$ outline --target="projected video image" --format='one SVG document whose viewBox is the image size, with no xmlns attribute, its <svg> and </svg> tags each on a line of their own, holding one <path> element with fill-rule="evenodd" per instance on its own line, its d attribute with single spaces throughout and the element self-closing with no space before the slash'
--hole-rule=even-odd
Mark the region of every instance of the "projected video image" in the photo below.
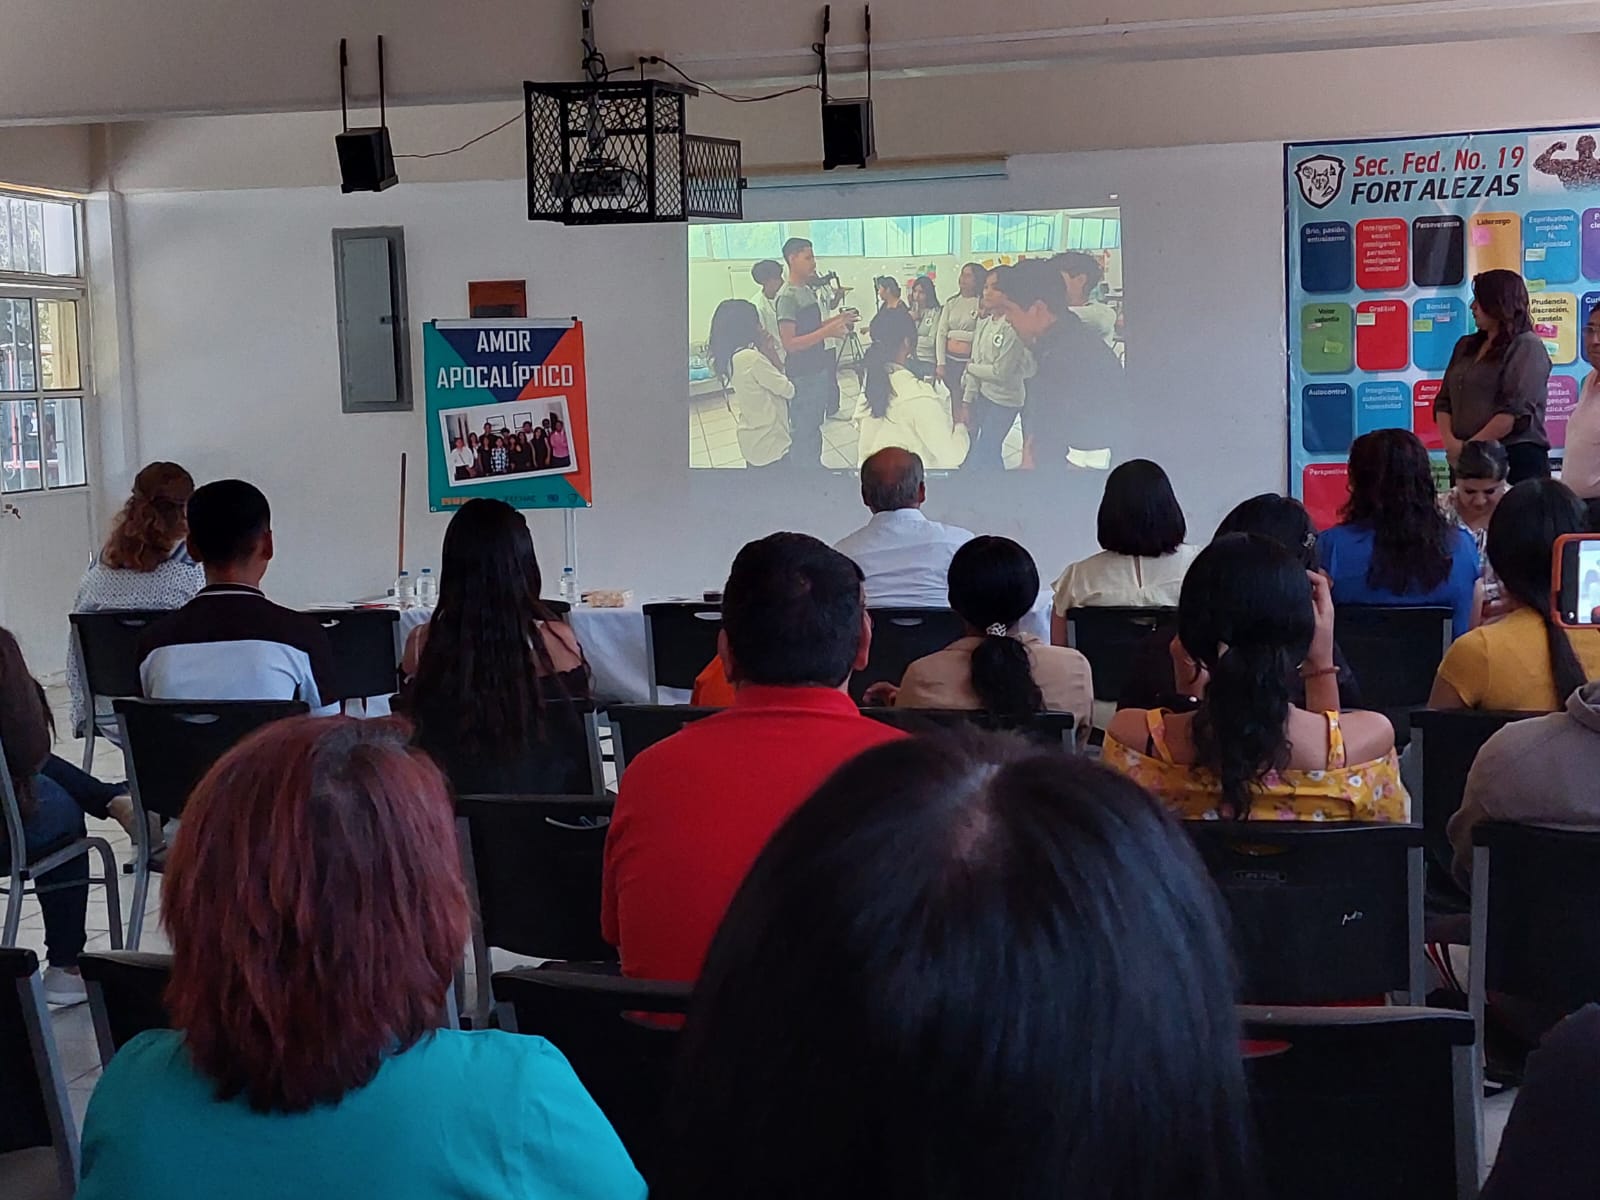
<svg viewBox="0 0 1600 1200">
<path fill-rule="evenodd" d="M 695 469 L 856 471 L 864 458 L 887 445 L 916 450 L 930 471 L 1102 468 L 1109 466 L 1124 403 L 1121 210 L 1109 208 L 700 225 L 689 227 L 689 464 Z"/>
</svg>

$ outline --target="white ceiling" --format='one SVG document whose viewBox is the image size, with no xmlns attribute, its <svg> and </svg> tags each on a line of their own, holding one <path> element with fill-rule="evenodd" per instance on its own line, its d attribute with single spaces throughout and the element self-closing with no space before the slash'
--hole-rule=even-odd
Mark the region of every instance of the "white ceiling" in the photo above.
<svg viewBox="0 0 1600 1200">
<path fill-rule="evenodd" d="M 338 104 L 337 41 L 343 35 L 353 42 L 353 86 L 371 96 L 376 80 L 372 38 L 387 36 L 389 97 L 396 105 L 518 97 L 523 78 L 575 78 L 578 67 L 578 0 L 256 0 L 11 0 L 0 12 L 0 124 L 112 120 L 209 113 L 325 110 Z M 874 6 L 875 66 L 893 75 L 995 68 L 1069 60 L 1154 59 L 1600 31 L 1600 5 L 1576 0 L 1370 0 L 1359 8 L 1318 0 L 878 0 Z M 696 76 L 724 82 L 806 77 L 815 63 L 807 47 L 819 34 L 821 5 L 784 0 L 595 0 L 600 42 L 613 67 L 632 65 L 640 53 L 662 53 Z M 835 45 L 860 42 L 860 6 L 835 3 Z"/>
</svg>

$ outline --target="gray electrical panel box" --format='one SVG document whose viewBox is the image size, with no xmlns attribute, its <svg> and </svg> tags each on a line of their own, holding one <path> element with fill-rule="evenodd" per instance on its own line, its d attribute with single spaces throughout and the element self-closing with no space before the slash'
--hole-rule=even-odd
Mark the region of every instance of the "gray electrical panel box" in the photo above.
<svg viewBox="0 0 1600 1200">
<path fill-rule="evenodd" d="M 395 226 L 333 230 L 333 240 L 342 408 L 347 413 L 410 411 L 413 407 L 411 383 L 411 358 L 403 229 Z"/>
</svg>

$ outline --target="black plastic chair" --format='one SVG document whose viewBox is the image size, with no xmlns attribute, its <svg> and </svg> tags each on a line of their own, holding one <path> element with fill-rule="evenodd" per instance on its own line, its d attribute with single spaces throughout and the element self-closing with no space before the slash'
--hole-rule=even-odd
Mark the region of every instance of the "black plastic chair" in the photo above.
<svg viewBox="0 0 1600 1200">
<path fill-rule="evenodd" d="M 681 705 L 614 704 L 606 709 L 607 720 L 611 728 L 617 776 L 621 778 L 628 762 L 650 747 L 676 733 L 690 723 L 724 710 L 718 708 Z"/>
<path fill-rule="evenodd" d="M 480 1026 L 488 1017 L 491 947 L 528 957 L 587 962 L 617 962 L 617 951 L 603 939 L 600 920 L 604 850 L 612 808 L 611 800 L 593 797 L 507 796 L 468 795 L 457 798 L 458 833 L 465 877 L 476 898 L 472 947 L 479 995 L 473 1022 Z"/>
<path fill-rule="evenodd" d="M 850 696 L 859 703 L 868 687 L 880 681 L 899 685 L 907 668 L 916 660 L 943 649 L 962 637 L 966 630 L 965 620 L 948 608 L 875 607 L 868 610 L 872 623 L 872 638 L 867 665 L 852 675 L 848 685 Z"/>
<path fill-rule="evenodd" d="M 1117 703 L 1127 686 L 1132 668 L 1141 645 L 1159 627 L 1176 619 L 1176 609 L 1168 607 L 1083 607 L 1069 610 L 1067 614 L 1067 644 L 1082 653 L 1089 662 L 1092 672 L 1094 697 L 1099 702 Z"/>
<path fill-rule="evenodd" d="M 916 736 L 933 735 L 949 729 L 974 728 L 1018 733 L 1043 747 L 1076 753 L 1078 746 L 1076 717 L 1071 713 L 1041 712 L 1022 718 L 1008 718 L 978 710 L 953 710 L 866 706 L 860 709 L 864 716 Z"/>
<path fill-rule="evenodd" d="M 516 751 L 506 749 L 499 755 L 490 757 L 470 751 L 451 738 L 436 744 L 431 738 L 420 738 L 418 744 L 433 757 L 459 794 L 557 795 L 605 797 L 607 791 L 594 703 L 588 700 L 552 701 L 544 709 L 541 736 Z"/>
<path fill-rule="evenodd" d="M 1487 993 L 1502 993 L 1545 1008 L 1553 1019 L 1600 999 L 1600 843 L 1600 831 L 1579 831 L 1509 823 L 1483 823 L 1473 828 L 1472 913 L 1469 1006 L 1480 1024 Z"/>
<path fill-rule="evenodd" d="M 1440 663 L 1452 639 L 1452 610 L 1444 607 L 1406 607 L 1342 605 L 1335 609 L 1335 640 L 1359 680 L 1365 707 L 1383 712 L 1394 725 L 1398 745 L 1409 741 L 1410 712 L 1427 706 Z"/>
<path fill-rule="evenodd" d="M 333 653 L 334 682 L 330 694 L 320 696 L 322 704 L 342 703 L 349 700 L 392 695 L 399 684 L 398 668 L 401 648 L 398 643 L 399 611 L 388 608 L 352 608 L 339 610 L 313 610 L 309 615 L 315 617 L 328 635 Z"/>
<path fill-rule="evenodd" d="M 113 703 L 125 737 L 129 790 L 138 813 L 156 815 L 163 821 L 179 818 L 195 785 L 221 756 L 253 731 L 275 721 L 310 711 L 303 701 L 273 700 L 200 701 L 123 699 Z M 139 949 L 151 872 L 161 866 L 152 860 L 147 819 L 135 820 L 133 869 L 135 884 L 127 941 L 129 950 Z"/>
<path fill-rule="evenodd" d="M 1448 822 L 1460 808 L 1470 769 L 1479 751 L 1491 736 L 1507 724 L 1543 714 L 1528 712 L 1485 711 L 1469 709 L 1447 710 L 1418 709 L 1410 714 L 1410 728 L 1419 736 L 1423 778 L 1421 815 L 1428 858 L 1430 903 L 1442 903 L 1458 911 L 1467 911 L 1467 898 L 1452 877 L 1453 851 L 1446 833 Z"/>
<path fill-rule="evenodd" d="M 0 949 L 0 1115 L 0 1194 L 12 1200 L 71 1200 L 77 1188 L 79 1144 L 43 991 L 38 959 L 32 949 Z"/>
<path fill-rule="evenodd" d="M 696 678 L 717 654 L 718 636 L 721 630 L 721 608 L 720 603 L 660 602 L 644 604 L 651 703 L 660 704 L 660 688 L 692 689 Z"/>
<path fill-rule="evenodd" d="M 692 994 L 689 984 L 634 980 L 615 975 L 542 968 L 523 968 L 494 975 L 495 996 L 501 1001 L 502 1026 L 520 1033 L 544 1037 L 561 1051 L 620 1137 L 638 1169 L 648 1182 L 659 1159 L 661 1121 L 669 1090 L 678 1037 L 675 1023 L 649 1023 L 635 1014 L 685 1014 Z"/>
<path fill-rule="evenodd" d="M 172 958 L 167 954 L 121 951 L 85 953 L 80 959 L 80 967 L 85 983 L 97 1045 L 103 1066 L 107 1065 L 121 1047 L 146 1030 L 172 1028 L 165 1002 L 165 992 L 171 978 Z"/>
<path fill-rule="evenodd" d="M 1246 1037 L 1268 1043 L 1264 1052 L 1246 1063 L 1267 1197 L 1285 1200 L 1471 1200 L 1479 1191 L 1481 1123 L 1471 1017 L 1458 1011 L 1413 1007 L 1361 1008 L 1244 1008 L 1239 1009 Z"/>
<path fill-rule="evenodd" d="M 142 696 L 139 668 L 138 642 L 145 629 L 153 622 L 170 614 L 164 610 L 107 610 L 97 612 L 69 614 L 74 646 L 88 693 L 89 712 L 85 722 L 83 770 L 91 770 L 97 733 L 104 731 L 120 738 L 113 718 L 96 716 L 96 700 Z"/>
<path fill-rule="evenodd" d="M 0 878 L 0 891 L 7 895 L 4 922 L 0 927 L 0 947 L 14 947 L 19 936 L 24 895 L 73 887 L 104 886 L 110 939 L 114 948 L 122 945 L 121 904 L 116 860 L 108 842 L 100 837 L 88 836 L 60 841 L 38 848 L 31 856 L 27 848 L 21 810 L 4 748 L 0 745 L 0 830 L 5 834 L 0 846 L 5 853 L 4 876 Z M 87 855 L 97 856 L 102 874 L 81 883 L 39 883 L 39 877 L 68 861 Z"/>
<path fill-rule="evenodd" d="M 1243 979 L 1243 996 L 1251 1002 L 1295 1005 L 1355 1002 L 1400 992 L 1416 1004 L 1425 997 L 1422 830 L 1420 826 L 1348 822 L 1217 821 L 1183 822 L 1230 911 L 1235 956 Z"/>
</svg>

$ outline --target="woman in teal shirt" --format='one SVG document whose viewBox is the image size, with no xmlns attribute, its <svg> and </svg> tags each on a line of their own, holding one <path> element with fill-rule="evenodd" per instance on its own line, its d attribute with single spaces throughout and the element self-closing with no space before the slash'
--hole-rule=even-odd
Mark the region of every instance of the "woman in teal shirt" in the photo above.
<svg viewBox="0 0 1600 1200">
<path fill-rule="evenodd" d="M 492 1031 L 466 1032 L 436 1028 L 469 927 L 449 796 L 440 772 L 407 741 L 398 722 L 306 717 L 270 725 L 225 756 L 195 791 L 170 856 L 163 888 L 163 919 L 175 952 L 167 1004 L 177 1030 L 142 1033 L 117 1054 L 91 1098 L 84 1129 L 81 1200 L 261 1200 L 270 1197 L 329 1196 L 643 1199 L 646 1189 L 618 1138 L 561 1054 L 543 1039 Z"/>
</svg>

